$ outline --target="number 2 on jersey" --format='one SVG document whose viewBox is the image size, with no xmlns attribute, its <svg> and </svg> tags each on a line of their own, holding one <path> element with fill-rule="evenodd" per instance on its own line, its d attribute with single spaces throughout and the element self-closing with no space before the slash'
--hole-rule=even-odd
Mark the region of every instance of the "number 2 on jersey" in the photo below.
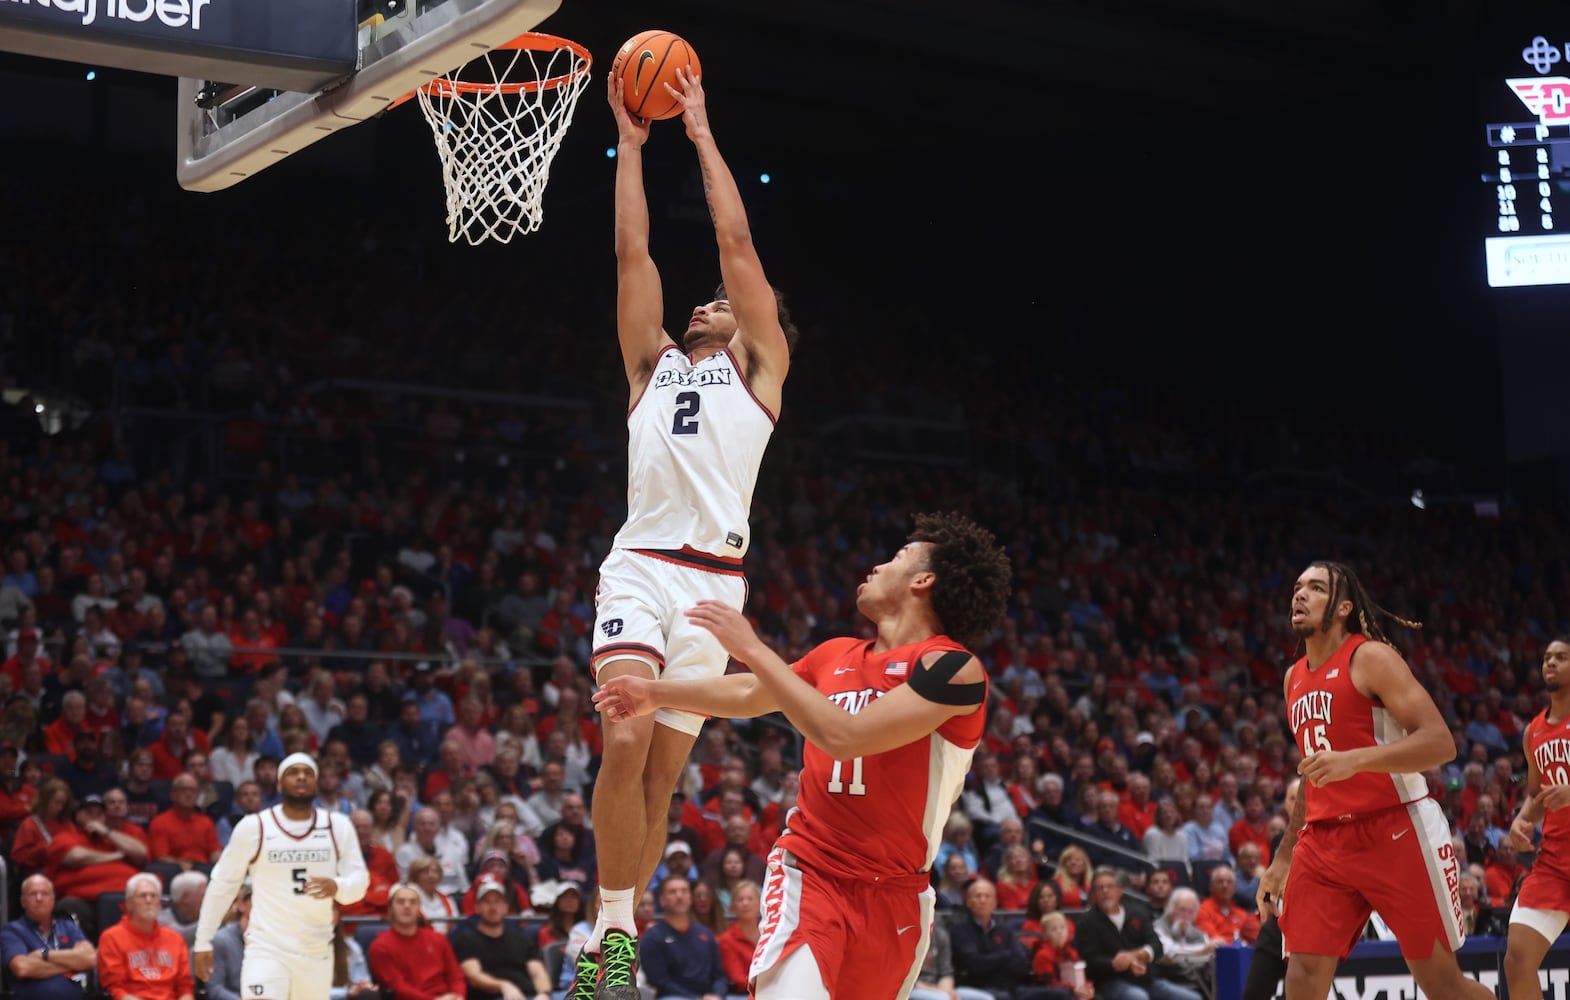
<svg viewBox="0 0 1570 1000">
<path fill-rule="evenodd" d="M 868 790 L 863 782 L 863 758 L 859 756 L 851 759 L 851 778 L 848 788 L 842 779 L 842 773 L 843 761 L 834 761 L 830 779 L 827 785 L 827 790 L 832 794 L 839 794 L 848 790 L 848 794 L 855 796 L 864 796 Z"/>
<path fill-rule="evenodd" d="M 699 393 L 692 391 L 687 391 L 678 394 L 675 398 L 679 406 L 675 413 L 672 431 L 672 435 L 692 435 L 698 433 L 698 423 L 697 416 L 700 407 L 701 397 Z"/>
</svg>

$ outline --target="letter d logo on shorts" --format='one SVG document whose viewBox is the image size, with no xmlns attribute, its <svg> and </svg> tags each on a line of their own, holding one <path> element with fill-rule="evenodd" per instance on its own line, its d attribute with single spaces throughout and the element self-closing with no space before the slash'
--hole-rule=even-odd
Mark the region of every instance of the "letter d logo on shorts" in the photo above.
<svg viewBox="0 0 1570 1000">
<path fill-rule="evenodd" d="M 609 619 L 602 623 L 601 628 L 607 638 L 613 638 L 619 635 L 623 630 L 623 619 Z"/>
</svg>

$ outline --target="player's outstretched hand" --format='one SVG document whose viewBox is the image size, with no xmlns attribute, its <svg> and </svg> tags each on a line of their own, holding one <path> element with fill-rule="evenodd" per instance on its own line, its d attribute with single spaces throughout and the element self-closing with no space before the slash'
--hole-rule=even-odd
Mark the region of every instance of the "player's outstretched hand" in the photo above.
<svg viewBox="0 0 1570 1000">
<path fill-rule="evenodd" d="M 192 952 L 192 968 L 194 977 L 206 983 L 210 977 L 214 962 L 213 951 L 206 951 Z"/>
<path fill-rule="evenodd" d="M 1358 773 L 1353 760 L 1348 753 L 1327 750 L 1314 753 L 1304 758 L 1298 766 L 1298 774 L 1318 788 L 1333 782 L 1346 780 Z"/>
<path fill-rule="evenodd" d="M 622 675 L 603 682 L 599 688 L 592 696 L 593 705 L 611 722 L 618 722 L 640 716 L 652 714 L 658 706 L 655 702 L 653 683 L 651 679 L 627 675 Z"/>
<path fill-rule="evenodd" d="M 729 655 L 756 669 L 757 652 L 761 643 L 752 624 L 736 609 L 720 601 L 702 600 L 686 612 L 689 620 L 711 632 Z"/>
<path fill-rule="evenodd" d="M 306 895 L 318 899 L 331 898 L 335 896 L 337 889 L 336 881 L 329 877 L 314 877 L 306 881 L 304 890 Z"/>
<path fill-rule="evenodd" d="M 1529 852 L 1534 850 L 1533 835 L 1535 824 L 1527 821 L 1522 816 L 1517 816 L 1511 823 L 1509 834 L 1511 841 L 1518 851 Z"/>
<path fill-rule="evenodd" d="M 664 83 L 665 88 L 683 107 L 683 119 L 688 139 L 696 140 L 701 136 L 709 133 L 705 98 L 701 83 L 701 76 L 694 73 L 690 65 L 676 70 L 676 74 L 681 86 L 680 90 Z"/>
<path fill-rule="evenodd" d="M 1542 789 L 1538 794 L 1537 799 L 1545 810 L 1557 810 L 1570 804 L 1570 785 L 1552 785 Z"/>
<path fill-rule="evenodd" d="M 1289 870 L 1288 866 L 1279 866 L 1273 862 L 1261 875 L 1256 895 L 1257 910 L 1261 920 L 1278 915 L 1278 908 Z"/>
<path fill-rule="evenodd" d="M 633 115 L 627 110 L 624 97 L 624 85 L 619 75 L 610 73 L 607 80 L 608 100 L 617 124 L 619 143 L 630 143 L 640 147 L 647 141 L 650 129 L 650 121 Z"/>
</svg>

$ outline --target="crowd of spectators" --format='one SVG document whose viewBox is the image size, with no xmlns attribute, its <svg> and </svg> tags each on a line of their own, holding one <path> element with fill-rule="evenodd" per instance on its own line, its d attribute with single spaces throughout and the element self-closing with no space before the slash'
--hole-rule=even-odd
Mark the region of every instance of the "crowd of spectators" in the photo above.
<svg viewBox="0 0 1570 1000">
<path fill-rule="evenodd" d="M 210 298 L 155 265 L 171 239 L 136 200 L 106 207 L 140 297 L 98 301 L 45 267 L 9 301 L 7 367 L 74 386 L 91 414 L 78 428 L 48 435 L 29 395 L 9 406 L 0 452 L 0 820 L 17 920 L 0 939 L 16 993 L 96 968 L 113 997 L 129 991 L 115 955 L 171 955 L 159 996 L 191 988 L 175 939 L 190 943 L 208 869 L 240 817 L 275 803 L 278 760 L 302 749 L 320 760 L 320 806 L 351 815 L 372 872 L 372 891 L 346 913 L 340 989 L 353 996 L 376 984 L 402 996 L 538 994 L 565 985 L 549 953 L 575 950 L 595 915 L 594 832 L 587 816 L 602 740 L 587 670 L 597 567 L 624 513 L 619 420 L 626 394 L 612 342 L 565 334 L 570 297 L 530 315 L 542 354 L 511 357 L 493 340 L 459 353 L 428 332 L 443 322 L 512 330 L 500 313 L 418 317 L 382 302 L 375 324 L 337 308 L 228 310 L 274 299 L 242 284 Z M 1265 452 L 1311 463 L 1338 451 L 1375 464 L 1397 445 L 1349 436 L 1298 438 L 1281 425 L 1240 421 L 1213 440 L 1165 420 L 1160 404 L 1097 381 L 1041 380 L 982 355 L 969 388 L 948 384 L 917 353 L 794 375 L 786 409 L 839 401 L 845 379 L 867 386 L 856 406 L 882 418 L 949 416 L 1007 448 L 966 464 L 924 463 L 917 429 L 899 461 L 844 454 L 786 417 L 755 499 L 747 613 L 787 659 L 831 635 L 869 632 L 853 607 L 856 582 L 904 539 L 910 511 L 956 506 L 995 529 L 1013 559 L 1015 590 L 1005 625 L 978 650 L 993 677 L 986 738 L 933 866 L 942 920 L 920 988 L 1007 997 L 1125 995 L 1159 981 L 1203 992 L 1209 952 L 1250 943 L 1259 929 L 1252 902 L 1299 755 L 1285 723 L 1279 679 L 1297 650 L 1282 624 L 1291 581 L 1309 559 L 1332 554 L 1356 564 L 1375 600 L 1427 624 L 1393 636 L 1453 727 L 1457 759 L 1428 777 L 1470 866 L 1460 885 L 1470 931 L 1496 931 L 1523 868 L 1504 834 L 1522 791 L 1521 728 L 1546 703 L 1536 663 L 1570 609 L 1570 538 L 1550 514 L 1358 505 L 1237 490 L 1244 469 Z M 668 848 L 642 905 L 645 981 L 660 996 L 744 993 L 766 851 L 795 797 L 800 744 L 776 722 L 710 721 L 670 807 Z M 221 413 L 229 476 L 193 474 L 191 457 L 125 415 L 126 406 Z M 475 375 L 578 404 L 548 407 L 392 390 L 322 391 L 312 381 L 343 374 L 405 380 L 416 369 L 428 385 Z M 329 302 L 340 271 L 299 289 L 309 303 Z M 451 282 L 456 263 L 421 256 L 427 282 Z M 238 930 L 223 936 L 219 970 L 237 974 Z M 405 253 L 364 236 L 358 249 L 373 262 Z M 398 935 L 356 943 L 358 920 Z"/>
</svg>

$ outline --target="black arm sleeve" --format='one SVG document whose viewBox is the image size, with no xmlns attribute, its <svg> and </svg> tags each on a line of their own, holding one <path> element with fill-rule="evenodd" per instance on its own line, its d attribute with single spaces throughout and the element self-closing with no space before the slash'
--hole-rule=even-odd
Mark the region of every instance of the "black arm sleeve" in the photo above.
<svg viewBox="0 0 1570 1000">
<path fill-rule="evenodd" d="M 912 674 L 908 682 L 909 686 L 925 699 L 937 704 L 953 706 L 967 706 L 980 704 L 985 700 L 986 690 L 985 681 L 966 684 L 952 684 L 953 677 L 971 660 L 970 654 L 960 651 L 949 651 L 938 658 L 929 668 L 919 660 L 912 665 Z"/>
</svg>

